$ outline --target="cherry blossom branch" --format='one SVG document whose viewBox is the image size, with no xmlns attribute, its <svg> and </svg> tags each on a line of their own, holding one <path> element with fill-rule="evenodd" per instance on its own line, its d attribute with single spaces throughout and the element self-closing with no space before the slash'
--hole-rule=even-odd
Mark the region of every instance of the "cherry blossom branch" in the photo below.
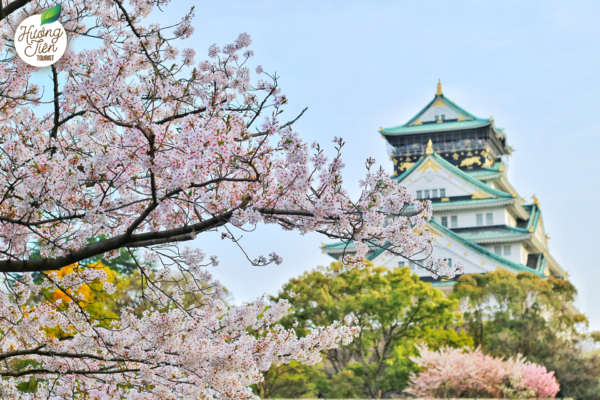
<svg viewBox="0 0 600 400">
<path fill-rule="evenodd" d="M 33 0 L 13 0 L 12 2 L 8 3 L 6 7 L 2 7 L 2 2 L 0 2 L 0 21 L 3 20 L 13 13 L 22 8 L 32 1 Z"/>
</svg>

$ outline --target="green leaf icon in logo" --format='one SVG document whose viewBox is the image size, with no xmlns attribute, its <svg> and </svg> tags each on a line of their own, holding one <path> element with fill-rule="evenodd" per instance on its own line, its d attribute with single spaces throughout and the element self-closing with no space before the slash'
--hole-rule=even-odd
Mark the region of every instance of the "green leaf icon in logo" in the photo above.
<svg viewBox="0 0 600 400">
<path fill-rule="evenodd" d="M 40 26 L 43 25 L 52 23 L 57 21 L 60 17 L 61 10 L 61 6 L 60 4 L 58 5 L 45 11 L 41 16 L 41 22 Z"/>
</svg>

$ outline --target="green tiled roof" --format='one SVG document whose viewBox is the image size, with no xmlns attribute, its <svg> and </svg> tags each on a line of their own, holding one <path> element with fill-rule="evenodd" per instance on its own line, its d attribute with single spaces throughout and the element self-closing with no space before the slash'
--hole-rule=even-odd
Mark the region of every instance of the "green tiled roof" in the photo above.
<svg viewBox="0 0 600 400">
<path fill-rule="evenodd" d="M 348 244 L 341 242 L 337 242 L 335 243 L 328 244 L 324 244 L 323 243 L 322 248 L 326 249 L 337 250 L 342 250 L 345 248 L 352 249 L 356 248 L 353 242 L 348 243 Z"/>
<path fill-rule="evenodd" d="M 527 230 L 530 230 L 535 231 L 537 228 L 538 223 L 541 216 L 541 211 L 538 205 L 536 204 L 532 204 L 528 205 L 524 205 L 523 208 L 529 213 L 531 217 L 528 220 L 527 226 Z"/>
<path fill-rule="evenodd" d="M 342 242 L 338 242 L 329 244 L 322 244 L 322 250 L 328 250 L 332 252 L 341 252 L 345 250 L 354 251 L 356 247 L 353 241 L 352 241 L 347 244 Z M 369 246 L 373 251 L 368 254 L 366 258 L 369 260 L 373 260 L 375 258 L 385 250 L 384 248 L 373 246 Z M 334 258 L 336 257 L 331 256 Z"/>
<path fill-rule="evenodd" d="M 476 128 L 488 125 L 492 125 L 493 129 L 499 137 L 505 138 L 504 129 L 496 128 L 493 120 L 477 118 L 473 115 L 446 98 L 443 94 L 435 96 L 427 105 L 405 124 L 399 126 L 388 128 L 382 128 L 379 132 L 384 135 L 396 136 L 397 135 L 416 134 L 434 132 Z M 444 105 L 457 112 L 460 116 L 467 120 L 461 121 L 452 121 L 437 123 L 430 123 L 417 125 L 413 125 L 431 105 L 438 101 L 442 101 Z"/>
<path fill-rule="evenodd" d="M 481 255 L 482 256 L 491 260 L 507 269 L 517 272 L 525 271 L 528 272 L 533 272 L 543 277 L 543 274 L 538 271 L 533 270 L 520 264 L 515 263 L 505 259 L 503 257 L 499 256 L 479 245 L 463 238 L 450 230 L 438 224 L 434 221 L 429 221 L 433 226 L 443 232 L 451 238 Z"/>
<path fill-rule="evenodd" d="M 481 190 L 498 197 L 507 198 L 513 198 L 511 194 L 492 188 L 488 186 L 456 167 L 434 152 L 431 156 L 441 165 L 456 176 L 466 181 Z M 421 165 L 428 156 L 428 155 L 422 157 L 409 169 L 400 175 L 394 178 L 399 182 L 400 182 Z"/>
<path fill-rule="evenodd" d="M 460 230 L 455 233 L 464 239 L 474 242 L 484 242 L 490 240 L 499 240 L 497 239 L 506 240 L 517 239 L 530 234 L 529 230 L 522 228 L 518 228 L 507 226 L 503 226 L 501 227 L 495 227 L 487 229 L 478 229 Z"/>
<path fill-rule="evenodd" d="M 458 234 L 446 228 L 432 220 L 429 222 L 433 227 L 435 229 L 442 232 L 450 238 L 468 248 L 481 256 L 490 260 L 502 267 L 513 272 L 521 272 L 523 271 L 535 273 L 543 277 L 544 276 L 543 271 L 535 271 L 523 265 L 515 263 L 493 253 L 481 246 L 462 237 Z M 324 245 L 323 248 L 328 249 L 343 249 L 345 245 L 344 243 L 335 243 L 328 245 Z M 383 252 L 386 250 L 379 248 L 368 255 L 367 258 L 372 261 Z M 348 244 L 348 249 L 352 249 L 355 248 L 352 242 Z"/>
<path fill-rule="evenodd" d="M 463 171 L 447 161 L 436 153 L 431 154 L 440 164 L 444 166 L 455 175 L 461 178 L 466 180 L 470 183 L 484 191 L 491 193 L 499 197 L 511 198 L 514 197 L 510 194 L 490 187 L 473 178 Z"/>
<path fill-rule="evenodd" d="M 470 121 L 456 121 L 437 123 L 433 123 L 418 125 L 407 126 L 405 125 L 389 128 L 381 129 L 380 132 L 385 135 L 399 135 L 423 133 L 456 130 L 476 128 L 492 124 L 492 121 L 485 119 L 478 119 Z"/>
<path fill-rule="evenodd" d="M 468 175 L 478 180 L 487 180 L 496 177 L 500 174 L 500 171 L 489 169 L 483 169 L 479 170 L 471 171 L 467 172 Z"/>
<path fill-rule="evenodd" d="M 468 175 L 476 179 L 480 180 L 484 180 L 489 179 L 496 176 L 502 172 L 500 169 L 505 163 L 501 161 L 499 162 L 495 162 L 493 167 L 489 168 L 484 168 L 476 170 L 469 170 L 465 171 Z"/>
<path fill-rule="evenodd" d="M 442 209 L 448 207 L 457 207 L 474 208 L 478 208 L 479 206 L 488 207 L 495 204 L 504 205 L 508 199 L 506 198 L 490 198 L 486 199 L 473 199 L 452 201 L 442 202 L 435 202 L 431 204 L 434 210 L 438 209 Z M 406 207 L 409 211 L 414 206 L 410 205 Z M 466 206 L 472 206 L 470 207 L 464 207 Z"/>
<path fill-rule="evenodd" d="M 403 126 L 407 126 L 413 123 L 433 104 L 437 101 L 440 100 L 446 105 L 464 117 L 470 120 L 478 119 L 476 117 L 457 105 L 453 102 L 449 101 L 443 94 L 435 95 L 435 96 L 431 102 L 429 103 L 410 120 Z"/>
</svg>

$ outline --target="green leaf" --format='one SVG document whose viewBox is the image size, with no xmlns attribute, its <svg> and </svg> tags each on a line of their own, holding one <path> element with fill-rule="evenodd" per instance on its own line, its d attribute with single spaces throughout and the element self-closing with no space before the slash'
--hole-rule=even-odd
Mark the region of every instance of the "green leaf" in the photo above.
<svg viewBox="0 0 600 400">
<path fill-rule="evenodd" d="M 57 21 L 60 17 L 61 10 L 61 6 L 60 4 L 58 5 L 45 11 L 41 16 L 41 25 L 49 24 Z"/>
</svg>

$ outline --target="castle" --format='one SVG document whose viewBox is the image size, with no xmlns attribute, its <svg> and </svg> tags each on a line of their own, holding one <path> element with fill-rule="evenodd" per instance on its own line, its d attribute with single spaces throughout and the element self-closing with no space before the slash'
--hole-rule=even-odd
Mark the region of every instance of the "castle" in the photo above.
<svg viewBox="0 0 600 400">
<path fill-rule="evenodd" d="M 431 199 L 434 212 L 432 221 L 426 224 L 434 237 L 432 258 L 448 258 L 450 263 L 461 262 L 464 266 L 464 274 L 485 273 L 499 268 L 515 273 L 526 271 L 540 275 L 565 278 L 567 274 L 550 254 L 540 206 L 535 194 L 529 204 L 520 196 L 508 180 L 506 164 L 513 150 L 508 144 L 504 130 L 497 127 L 493 118 L 483 119 L 474 116 L 445 97 L 439 82 L 434 99 L 405 124 L 390 128 L 381 128 L 379 132 L 386 141 L 390 158 L 394 165 L 394 178 L 403 184 L 416 199 Z M 450 292 L 455 280 L 433 279 L 427 271 L 401 257 L 386 255 L 382 249 L 373 248 L 368 257 L 374 264 L 387 267 L 408 266 L 425 281 L 430 281 L 445 292 Z M 345 245 L 340 243 L 322 245 L 322 252 L 337 259 L 342 256 Z"/>
</svg>

